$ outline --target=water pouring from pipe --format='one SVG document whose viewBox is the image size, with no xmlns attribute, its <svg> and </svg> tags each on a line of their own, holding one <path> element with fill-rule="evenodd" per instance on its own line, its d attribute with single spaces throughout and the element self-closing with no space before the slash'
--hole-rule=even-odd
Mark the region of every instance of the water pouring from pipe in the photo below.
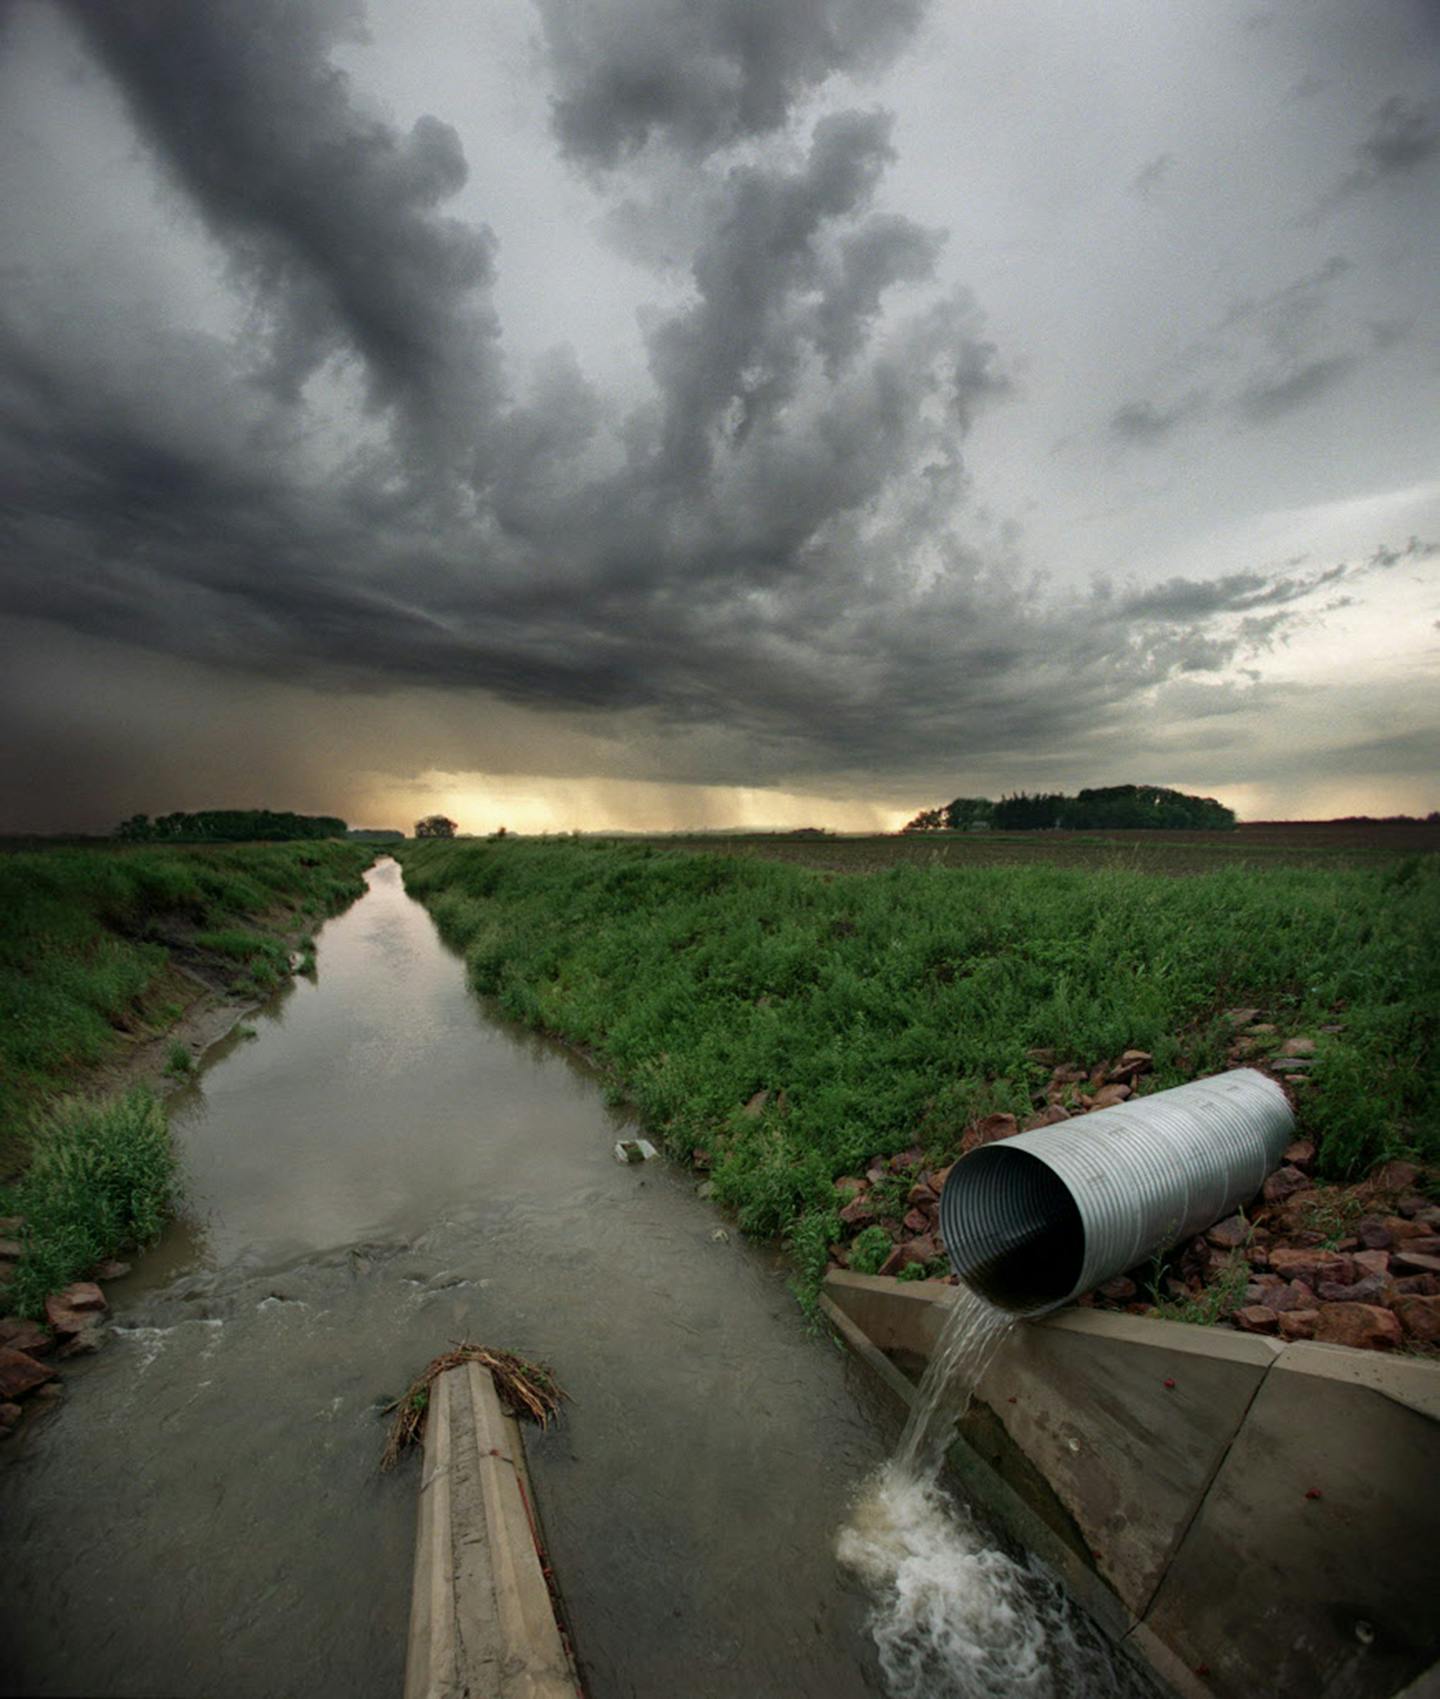
<svg viewBox="0 0 1440 1699">
<path fill-rule="evenodd" d="M 960 1283 L 893 1459 L 865 1488 L 838 1543 L 838 1556 L 876 1593 L 873 1634 L 891 1693 L 938 1699 L 973 1699 L 996 1694 L 1034 1699 L 1136 1692 L 1135 1678 L 1111 1659 L 1086 1621 L 1042 1568 L 999 1551 L 944 1494 L 938 1478 L 956 1426 L 1009 1333 L 1024 1317 L 1044 1314 L 1214 1222 L 1257 1193 L 1293 1135 L 1293 1115 L 1280 1087 L 1254 1070 L 1241 1069 L 980 1148 L 954 1165 L 940 1202 L 941 1233 Z"/>
</svg>

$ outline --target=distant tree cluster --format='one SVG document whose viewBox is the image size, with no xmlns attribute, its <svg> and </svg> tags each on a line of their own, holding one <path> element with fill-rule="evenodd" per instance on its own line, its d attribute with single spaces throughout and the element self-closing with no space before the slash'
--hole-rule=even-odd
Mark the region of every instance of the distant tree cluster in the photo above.
<svg viewBox="0 0 1440 1699">
<path fill-rule="evenodd" d="M 454 838 L 458 828 L 456 822 L 440 814 L 435 814 L 423 818 L 415 823 L 415 838 Z"/>
<path fill-rule="evenodd" d="M 152 820 L 145 814 L 135 814 L 116 827 L 115 837 L 132 842 L 222 841 L 229 842 L 278 841 L 346 836 L 346 821 L 337 817 L 318 817 L 261 809 L 249 810 L 208 810 L 170 813 Z"/>
<path fill-rule="evenodd" d="M 977 830 L 987 827 L 1005 831 L 1059 829 L 1081 830 L 1114 829 L 1229 830 L 1237 824 L 1234 812 L 1214 799 L 1193 796 L 1163 787 L 1144 785 L 1123 785 L 1082 790 L 1073 796 L 1062 793 L 1015 793 L 993 803 L 986 799 L 958 798 L 946 806 L 922 811 L 902 829 L 906 832 Z"/>
</svg>

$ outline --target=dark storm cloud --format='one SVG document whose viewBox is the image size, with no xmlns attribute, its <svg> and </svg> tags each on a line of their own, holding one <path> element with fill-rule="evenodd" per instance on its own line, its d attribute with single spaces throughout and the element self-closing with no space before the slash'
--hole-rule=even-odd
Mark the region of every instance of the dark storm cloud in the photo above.
<svg viewBox="0 0 1440 1699">
<path fill-rule="evenodd" d="M 1197 417 L 1204 410 L 1205 398 L 1199 392 L 1192 392 L 1165 406 L 1149 400 L 1128 401 L 1113 413 L 1109 422 L 1112 433 L 1126 441 L 1139 444 L 1154 444 L 1169 436 L 1176 428 Z"/>
<path fill-rule="evenodd" d="M 1148 200 L 1156 197 L 1174 168 L 1175 160 L 1173 154 L 1165 152 L 1149 160 L 1133 177 L 1129 186 L 1131 192 L 1143 199 Z"/>
<path fill-rule="evenodd" d="M 1238 398 L 1238 408 L 1252 422 L 1266 423 L 1318 400 L 1342 382 L 1360 364 L 1357 356 L 1345 354 L 1313 360 L 1283 375 L 1271 375 L 1257 380 L 1248 385 Z"/>
<path fill-rule="evenodd" d="M 437 210 L 465 179 L 458 141 L 434 118 L 406 132 L 362 112 L 328 55 L 355 22 L 348 6 L 157 3 L 72 9 L 174 180 L 199 209 L 268 317 L 268 385 L 251 382 L 246 348 L 178 332 L 114 303 L 93 316 L 24 289 L 0 302 L 0 519 L 11 612 L 96 640 L 247 678 L 329 692 L 430 692 L 552 710 L 599 710 L 647 728 L 660 769 L 697 783 L 933 770 L 938 758 L 1016 756 L 1132 734 L 1136 708 L 1155 687 L 1214 676 L 1283 630 L 1276 617 L 1338 577 L 1265 570 L 1144 590 L 1054 589 L 1023 569 L 1006 543 L 967 540 L 967 442 L 975 420 L 1007 393 L 1006 366 L 969 294 L 933 281 L 943 236 L 885 208 L 880 194 L 893 151 L 888 115 L 851 109 L 801 124 L 796 108 L 833 74 L 869 69 L 897 51 L 920 7 L 872 0 L 543 6 L 561 137 L 594 176 L 631 153 L 693 173 L 686 298 L 644 320 L 651 393 L 622 420 L 564 349 L 506 382 L 490 300 L 494 242 Z M 1270 372 L 1314 361 L 1315 302 L 1344 274 L 1338 259 L 1272 296 L 1235 305 L 1225 330 Z M 363 451 L 319 457 L 301 387 L 335 358 L 359 361 L 379 416 Z M 1163 436 L 1208 402 L 1196 391 L 1119 409 L 1111 428 L 1134 441 Z M 404 493 L 419 468 L 442 498 L 418 508 Z"/>
<path fill-rule="evenodd" d="M 1356 271 L 1352 261 L 1338 253 L 1276 290 L 1235 299 L 1204 335 L 1182 352 L 1178 365 L 1203 376 L 1203 387 L 1191 387 L 1175 396 L 1138 397 L 1123 404 L 1107 421 L 1110 435 L 1131 446 L 1148 447 L 1163 443 L 1180 429 L 1219 414 L 1259 427 L 1324 400 L 1370 357 L 1383 353 L 1400 335 L 1369 325 L 1363 342 L 1336 303 L 1336 290 Z"/>
<path fill-rule="evenodd" d="M 332 358 L 360 357 L 373 403 L 398 408 L 430 454 L 467 439 L 498 395 L 497 324 L 486 295 L 495 272 L 492 234 L 445 217 L 436 209 L 463 186 L 468 170 L 454 128 L 427 115 L 405 133 L 360 109 L 329 54 L 359 29 L 361 9 L 347 0 L 298 5 L 276 0 L 145 0 L 145 4 L 94 4 L 76 0 L 66 8 L 120 88 L 168 172 L 199 209 L 261 307 L 268 329 L 267 379 L 281 396 L 293 401 L 309 378 Z"/>
<path fill-rule="evenodd" d="M 1356 147 L 1357 169 L 1348 185 L 1353 188 L 1369 187 L 1385 178 L 1410 172 L 1440 152 L 1440 124 L 1435 103 L 1424 104 L 1396 96 L 1387 99 L 1374 115 L 1370 131 Z"/>
<path fill-rule="evenodd" d="M 736 0 L 594 0 L 580 7 L 567 0 L 539 0 L 555 87 L 554 123 L 563 148 L 575 160 L 608 168 L 655 137 L 695 159 L 746 138 L 774 132 L 788 121 L 793 105 L 837 73 L 871 72 L 883 66 L 911 36 L 925 0 Z"/>
</svg>

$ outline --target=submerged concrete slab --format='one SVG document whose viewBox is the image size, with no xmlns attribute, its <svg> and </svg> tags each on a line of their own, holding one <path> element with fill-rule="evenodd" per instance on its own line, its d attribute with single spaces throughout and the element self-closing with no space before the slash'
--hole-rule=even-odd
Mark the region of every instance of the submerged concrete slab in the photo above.
<svg viewBox="0 0 1440 1699">
<path fill-rule="evenodd" d="M 472 1362 L 441 1375 L 433 1384 L 426 1428 L 404 1699 L 574 1699 L 580 1690 L 556 1620 L 541 1564 L 518 1425 L 501 1411 L 489 1371 Z"/>
<path fill-rule="evenodd" d="M 1256 1671 L 1266 1671 L 1265 1690 L 1280 1696 L 1324 1695 L 1326 1699 L 1384 1699 L 1418 1678 L 1440 1657 L 1440 1420 L 1440 1368 L 1431 1363 L 1329 1346 L 1299 1344 L 1288 1347 L 1270 1373 L 1156 1596 L 1146 1622 L 1188 1662 L 1208 1667 L 1212 1691 L 1236 1699 L 1256 1693 Z"/>
</svg>

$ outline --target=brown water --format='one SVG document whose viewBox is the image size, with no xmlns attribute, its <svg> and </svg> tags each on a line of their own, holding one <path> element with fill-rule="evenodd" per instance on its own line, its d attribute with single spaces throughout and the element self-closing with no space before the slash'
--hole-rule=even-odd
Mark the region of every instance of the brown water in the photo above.
<svg viewBox="0 0 1440 1699">
<path fill-rule="evenodd" d="M 104 1352 L 68 1373 L 65 1404 L 0 1453 L 3 1691 L 111 1695 L 394 1695 L 401 1691 L 417 1486 L 415 1466 L 377 1474 L 384 1431 L 375 1407 L 453 1340 L 466 1335 L 549 1361 L 574 1397 L 557 1429 L 527 1438 L 543 1518 L 592 1697 L 847 1696 L 881 1691 L 865 1588 L 833 1556 L 851 1493 L 889 1450 L 898 1426 L 860 1369 L 802 1319 L 772 1258 L 729 1233 L 678 1170 L 617 1165 L 611 1148 L 622 1127 L 585 1068 L 554 1047 L 495 1022 L 465 990 L 461 966 L 386 861 L 370 873 L 370 895 L 321 932 L 318 981 L 298 983 L 260 1019 L 258 1040 L 234 1040 L 175 1109 L 190 1213 L 128 1279 L 111 1287 L 117 1332 Z"/>
</svg>

